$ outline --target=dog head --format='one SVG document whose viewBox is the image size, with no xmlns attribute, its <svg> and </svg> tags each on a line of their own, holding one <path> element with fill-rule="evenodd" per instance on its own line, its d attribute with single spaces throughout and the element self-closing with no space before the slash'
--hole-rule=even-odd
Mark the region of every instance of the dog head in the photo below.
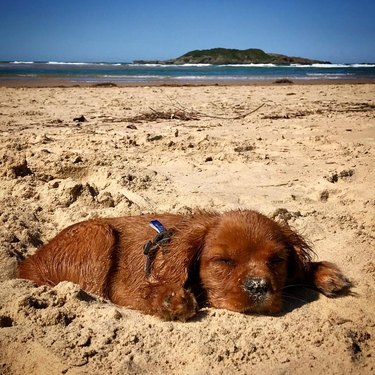
<svg viewBox="0 0 375 375">
<path fill-rule="evenodd" d="M 221 214 L 201 212 L 186 221 L 186 225 L 180 227 L 164 257 L 160 253 L 155 265 L 155 281 L 159 282 L 178 285 L 192 290 L 200 303 L 219 308 L 223 308 L 239 312 L 268 313 L 276 313 L 281 310 L 283 288 L 291 281 L 301 278 L 309 266 L 311 260 L 312 250 L 302 237 L 287 226 L 279 223 L 255 211 L 245 210 L 237 210 Z"/>
<path fill-rule="evenodd" d="M 311 258 L 311 249 L 303 238 L 289 228 L 278 223 L 255 211 L 231 211 L 219 216 L 216 224 L 211 226 L 206 234 L 199 261 L 199 274 L 201 285 L 205 292 L 207 301 L 210 306 L 240 312 L 267 313 L 273 314 L 279 312 L 282 307 L 282 292 L 289 279 L 294 279 L 307 267 Z"/>
</svg>

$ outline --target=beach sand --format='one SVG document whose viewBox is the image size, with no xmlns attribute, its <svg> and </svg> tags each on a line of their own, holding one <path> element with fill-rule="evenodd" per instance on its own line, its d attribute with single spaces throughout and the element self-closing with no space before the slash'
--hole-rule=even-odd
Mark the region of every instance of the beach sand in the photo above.
<svg viewBox="0 0 375 375">
<path fill-rule="evenodd" d="M 0 179 L 0 373 L 5 374 L 288 374 L 369 374 L 375 372 L 375 161 L 375 84 L 295 85 L 262 86 L 140 87 L 0 88 Z M 288 222 L 310 240 L 319 259 L 336 262 L 354 283 L 353 295 L 331 300 L 312 291 L 300 289 L 286 299 L 282 316 L 254 316 L 207 308 L 187 323 L 167 322 L 115 305 L 95 296 L 89 296 L 72 283 L 64 282 L 53 288 L 34 286 L 32 282 L 14 279 L 17 257 L 30 255 L 67 225 L 97 216 L 137 215 L 148 212 L 189 212 L 197 208 L 222 211 L 239 208 L 255 209 Z M 81 122 L 72 120 L 83 115 L 87 121 Z"/>
</svg>

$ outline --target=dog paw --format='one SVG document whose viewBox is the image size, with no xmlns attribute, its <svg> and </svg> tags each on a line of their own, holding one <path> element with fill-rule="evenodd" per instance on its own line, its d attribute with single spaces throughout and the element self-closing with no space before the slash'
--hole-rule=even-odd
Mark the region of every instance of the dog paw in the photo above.
<svg viewBox="0 0 375 375">
<path fill-rule="evenodd" d="M 195 315 L 198 309 L 198 305 L 195 298 L 193 294 L 187 290 L 181 288 L 177 290 L 167 292 L 163 299 L 161 308 L 160 313 L 160 317 L 165 320 L 176 320 L 185 321 Z"/>
<path fill-rule="evenodd" d="M 328 297 L 336 297 L 336 296 L 348 293 L 351 286 L 351 282 L 345 277 L 337 266 L 332 263 L 328 262 L 319 262 L 314 275 L 314 280 L 316 288 L 322 293 Z"/>
</svg>

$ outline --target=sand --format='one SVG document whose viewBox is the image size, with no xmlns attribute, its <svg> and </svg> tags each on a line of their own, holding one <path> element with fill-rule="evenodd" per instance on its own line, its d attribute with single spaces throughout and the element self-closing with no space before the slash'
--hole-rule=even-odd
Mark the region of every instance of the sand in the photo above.
<svg viewBox="0 0 375 375">
<path fill-rule="evenodd" d="M 257 86 L 147 87 L 0 88 L 0 179 L 0 374 L 287 374 L 369 374 L 375 372 L 375 171 L 375 85 L 295 85 Z M 207 308 L 187 323 L 162 321 L 113 304 L 96 296 L 89 295 L 72 283 L 64 282 L 53 288 L 36 286 L 31 282 L 14 278 L 17 259 L 34 253 L 39 246 L 69 224 L 97 216 L 135 215 L 148 212 L 189 212 L 195 208 L 212 209 L 220 211 L 239 208 L 255 209 L 288 222 L 311 241 L 319 259 L 336 262 L 354 283 L 353 295 L 332 300 L 307 289 L 299 289 L 285 298 L 285 307 L 282 316 L 254 316 Z M 86 121 L 72 120 L 83 115 Z"/>
</svg>

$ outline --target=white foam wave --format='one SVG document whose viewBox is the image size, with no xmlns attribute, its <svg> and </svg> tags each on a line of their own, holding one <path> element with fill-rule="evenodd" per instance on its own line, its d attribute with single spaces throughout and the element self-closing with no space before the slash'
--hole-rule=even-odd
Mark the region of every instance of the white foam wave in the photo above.
<svg viewBox="0 0 375 375">
<path fill-rule="evenodd" d="M 172 68 L 191 67 L 209 67 L 213 65 L 211 64 L 163 64 L 147 63 L 143 64 L 133 63 L 134 64 L 129 64 L 129 66 L 136 67 L 151 67 L 168 68 Z"/>
<path fill-rule="evenodd" d="M 123 64 L 119 63 L 104 63 L 86 62 L 62 62 L 54 61 L 50 61 L 45 64 L 52 65 L 69 65 L 88 66 L 120 66 Z"/>
<path fill-rule="evenodd" d="M 97 63 L 92 63 L 92 65 L 108 66 L 120 66 L 123 64 L 119 63 L 101 63 L 95 64 Z"/>
<path fill-rule="evenodd" d="M 160 64 L 156 64 L 148 63 L 144 64 L 132 63 L 134 64 L 129 64 L 130 67 L 170 67 L 174 65 Z"/>
<path fill-rule="evenodd" d="M 35 62 L 31 61 L 14 61 L 9 63 L 13 64 L 32 64 Z"/>
<path fill-rule="evenodd" d="M 192 80 L 213 81 L 229 81 L 227 80 L 233 81 L 242 80 L 240 81 L 256 79 L 260 78 L 257 76 L 231 76 L 213 75 L 215 76 L 207 75 L 199 75 L 195 76 L 182 76 L 170 77 L 173 79 L 180 80 L 184 80 L 188 81 Z"/>
<path fill-rule="evenodd" d="M 62 62 L 50 61 L 45 64 L 54 65 L 92 65 L 94 64 L 82 62 Z"/>
<path fill-rule="evenodd" d="M 307 76 L 348 76 L 353 75 L 352 73 L 306 73 Z"/>
<path fill-rule="evenodd" d="M 138 79 L 136 78 L 145 79 L 163 79 L 170 78 L 170 76 L 150 75 L 103 75 L 102 77 L 106 78 L 117 79 L 125 79 L 129 78 L 130 79 Z"/>
<path fill-rule="evenodd" d="M 288 65 L 291 67 L 304 68 L 346 68 L 349 66 L 345 64 L 322 64 L 316 63 L 318 64 L 292 64 Z"/>
<path fill-rule="evenodd" d="M 208 67 L 213 65 L 211 64 L 203 64 L 205 63 L 197 64 L 191 64 L 187 63 L 185 64 L 178 65 L 176 66 L 191 67 Z"/>
<path fill-rule="evenodd" d="M 305 64 L 291 64 L 290 67 L 307 68 L 371 68 L 375 67 L 375 64 L 313 64 L 309 65 Z"/>
<path fill-rule="evenodd" d="M 351 64 L 348 66 L 355 68 L 374 68 L 375 66 L 375 64 Z"/>
<path fill-rule="evenodd" d="M 225 77 L 217 76 L 210 76 L 200 75 L 198 76 L 179 76 L 173 77 L 173 79 L 180 80 L 211 80 L 215 79 L 219 80 Z"/>
<path fill-rule="evenodd" d="M 219 65 L 219 67 L 276 67 L 277 65 L 269 63 L 265 64 L 257 63 L 251 63 L 249 64 L 229 64 Z"/>
</svg>

